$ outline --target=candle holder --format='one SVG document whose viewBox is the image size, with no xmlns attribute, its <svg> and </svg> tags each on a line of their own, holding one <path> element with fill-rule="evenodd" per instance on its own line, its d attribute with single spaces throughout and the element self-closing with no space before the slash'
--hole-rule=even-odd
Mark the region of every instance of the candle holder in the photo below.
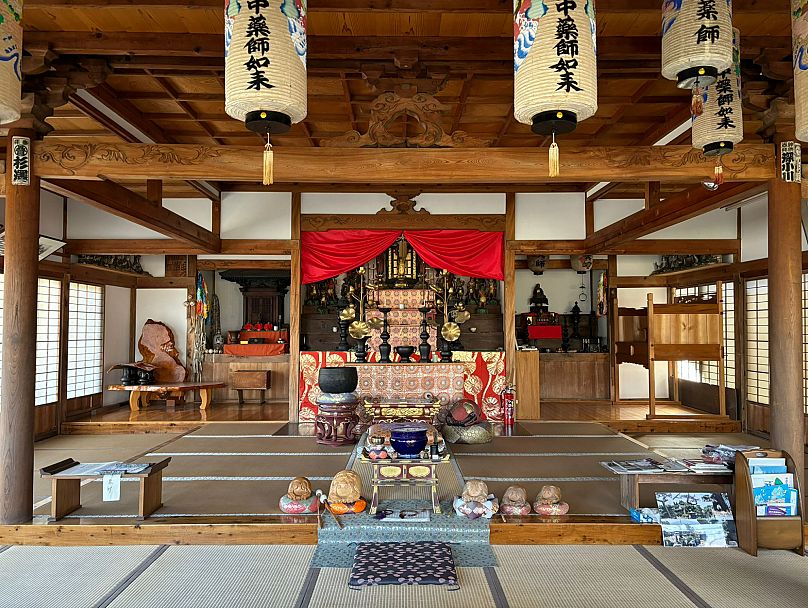
<svg viewBox="0 0 808 608">
<path fill-rule="evenodd" d="M 355 347 L 356 361 L 358 363 L 367 363 L 367 356 L 366 343 L 369 337 L 365 336 L 365 337 L 358 339 Z"/>
<path fill-rule="evenodd" d="M 350 350 L 350 345 L 348 342 L 348 327 L 352 321 L 349 319 L 340 319 L 338 323 L 339 329 L 339 342 L 337 346 L 336 350 L 341 352 L 345 352 Z"/>
<path fill-rule="evenodd" d="M 378 307 L 378 309 L 383 315 L 383 327 L 380 334 L 381 342 L 379 346 L 380 363 L 391 363 L 390 353 L 392 348 L 388 341 L 390 337 L 388 321 L 388 315 L 393 308 L 388 307 Z"/>
<path fill-rule="evenodd" d="M 429 337 L 429 334 L 427 322 L 427 315 L 431 308 L 426 306 L 424 306 L 418 309 L 422 313 L 421 332 L 419 336 L 421 340 L 418 349 L 421 363 L 431 363 L 431 346 L 428 341 Z"/>
</svg>

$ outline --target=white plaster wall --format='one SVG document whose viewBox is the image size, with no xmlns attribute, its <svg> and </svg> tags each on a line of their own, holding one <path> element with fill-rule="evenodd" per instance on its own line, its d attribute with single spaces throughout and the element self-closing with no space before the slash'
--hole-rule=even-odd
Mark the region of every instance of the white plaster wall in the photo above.
<svg viewBox="0 0 808 608">
<path fill-rule="evenodd" d="M 737 222 L 735 210 L 717 209 L 707 213 L 642 237 L 642 239 L 732 239 L 737 238 Z"/>
<path fill-rule="evenodd" d="M 89 205 L 70 199 L 68 199 L 68 238 L 73 239 L 161 239 L 166 237 L 152 230 L 148 229 Z"/>
<path fill-rule="evenodd" d="M 741 207 L 741 261 L 746 261 L 764 258 L 768 257 L 768 194 L 764 193 L 756 197 L 750 202 Z"/>
<path fill-rule="evenodd" d="M 599 230 L 608 226 L 638 211 L 644 209 L 645 204 L 643 199 L 599 199 L 593 204 L 594 216 L 594 229 Z"/>
<path fill-rule="evenodd" d="M 585 193 L 517 193 L 515 200 L 515 236 L 517 240 L 572 240 L 585 238 Z"/>
<path fill-rule="evenodd" d="M 208 230 L 212 230 L 212 202 L 206 198 L 164 198 L 162 202 L 164 207 Z"/>
<path fill-rule="evenodd" d="M 136 330 L 136 335 L 131 337 L 135 345 L 136 360 L 141 358 L 137 349 L 137 342 L 140 337 L 143 326 L 148 319 L 163 322 L 171 329 L 175 337 L 176 347 L 180 354 L 180 359 L 184 364 L 186 360 L 187 320 L 187 313 L 184 303 L 187 297 L 187 290 L 179 288 L 169 289 L 137 289 Z"/>
<path fill-rule="evenodd" d="M 62 197 L 45 190 L 40 189 L 40 227 L 39 231 L 41 235 L 59 239 L 64 237 L 64 225 L 63 221 L 64 213 Z M 5 205 L 6 201 L 5 197 L 0 197 L 0 224 L 5 224 Z"/>
<path fill-rule="evenodd" d="M 141 261 L 141 265 L 146 272 L 155 277 L 165 277 L 165 255 L 142 255 L 140 261 Z"/>
<path fill-rule="evenodd" d="M 104 334 L 103 354 L 104 358 L 104 385 L 120 382 L 121 370 L 116 370 L 106 374 L 106 371 L 113 365 L 129 362 L 129 351 L 132 338 L 130 334 L 130 289 L 121 287 L 106 285 L 104 292 L 105 297 Z M 125 402 L 125 394 L 118 391 L 103 391 L 103 405 Z"/>
<path fill-rule="evenodd" d="M 301 214 L 374 214 L 383 208 L 388 208 L 392 197 L 384 193 L 301 193 Z M 423 193 L 413 199 L 418 203 L 417 208 L 426 210 L 433 214 L 505 214 L 505 193 Z"/>
<path fill-rule="evenodd" d="M 291 193 L 279 192 L 232 192 L 222 193 L 221 214 L 221 239 L 250 239 L 263 240 L 291 238 Z"/>
</svg>

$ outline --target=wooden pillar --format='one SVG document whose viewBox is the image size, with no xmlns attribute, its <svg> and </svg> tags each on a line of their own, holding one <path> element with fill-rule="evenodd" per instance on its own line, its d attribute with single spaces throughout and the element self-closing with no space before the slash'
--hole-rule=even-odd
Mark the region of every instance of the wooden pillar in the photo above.
<svg viewBox="0 0 808 608">
<path fill-rule="evenodd" d="M 504 343 L 506 362 L 508 376 L 513 380 L 515 376 L 516 355 L 515 314 L 516 307 L 515 296 L 516 289 L 515 282 L 515 255 L 511 245 L 515 239 L 515 193 L 506 193 L 506 202 L 505 233 L 504 278 L 503 301 L 503 321 Z"/>
<path fill-rule="evenodd" d="M 7 149 L 9 156 L 5 177 L 6 193 L 5 219 L 4 300 L 3 320 L 2 399 L 0 403 L 0 524 L 22 523 L 31 519 L 33 512 L 33 457 L 36 332 L 36 316 L 39 220 L 40 216 L 39 188 L 40 180 L 31 172 L 29 186 L 12 186 L 12 136 L 29 137 L 33 143 L 34 131 L 11 129 L 8 135 Z"/>
<path fill-rule="evenodd" d="M 804 473 L 804 420 L 803 397 L 801 274 L 801 191 L 799 183 L 787 182 L 778 177 L 769 182 L 768 204 L 769 306 L 770 424 L 770 437 L 774 448 L 790 452 L 801 480 Z M 780 171 L 779 145 L 777 173 Z"/>
<path fill-rule="evenodd" d="M 289 422 L 295 422 L 299 421 L 299 400 L 298 395 L 300 351 L 301 290 L 302 284 L 300 249 L 300 231 L 301 195 L 298 191 L 291 195 L 291 237 L 292 241 L 291 260 L 290 304 L 289 339 Z"/>
</svg>

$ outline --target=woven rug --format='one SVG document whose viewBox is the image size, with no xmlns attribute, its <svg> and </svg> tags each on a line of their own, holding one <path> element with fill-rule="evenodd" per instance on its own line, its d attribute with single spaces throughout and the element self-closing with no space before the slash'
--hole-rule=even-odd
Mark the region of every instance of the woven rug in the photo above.
<svg viewBox="0 0 808 608">
<path fill-rule="evenodd" d="M 427 585 L 458 586 L 457 573 L 451 549 L 447 543 L 425 542 L 413 543 L 362 543 L 358 545 L 350 577 L 349 587 L 361 587 L 385 585 Z"/>
</svg>

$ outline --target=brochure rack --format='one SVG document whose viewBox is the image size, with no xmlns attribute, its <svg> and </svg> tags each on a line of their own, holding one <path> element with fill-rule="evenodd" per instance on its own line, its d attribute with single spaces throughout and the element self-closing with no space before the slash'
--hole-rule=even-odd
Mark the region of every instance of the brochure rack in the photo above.
<svg viewBox="0 0 808 608">
<path fill-rule="evenodd" d="M 737 453 L 735 464 L 735 519 L 739 546 L 749 554 L 756 556 L 759 548 L 776 549 L 788 549 L 796 551 L 799 555 L 804 555 L 804 516 L 801 491 L 796 468 L 790 455 L 783 451 L 766 449 Z M 748 458 L 785 458 L 788 472 L 794 474 L 794 486 L 798 494 L 797 506 L 798 516 L 757 516 L 752 483 Z"/>
</svg>

